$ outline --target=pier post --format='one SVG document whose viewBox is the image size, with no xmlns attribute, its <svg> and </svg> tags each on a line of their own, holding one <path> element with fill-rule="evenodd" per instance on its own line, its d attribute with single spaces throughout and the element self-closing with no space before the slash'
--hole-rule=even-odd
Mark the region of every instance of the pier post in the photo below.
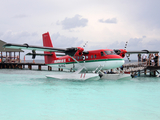
<svg viewBox="0 0 160 120">
<path fill-rule="evenodd" d="M 41 65 L 38 65 L 38 70 L 41 70 Z"/>
<path fill-rule="evenodd" d="M 18 68 L 21 69 L 22 69 L 22 65 L 18 65 Z"/>
<path fill-rule="evenodd" d="M 19 53 L 19 61 L 18 61 L 20 64 L 20 50 Z"/>
<path fill-rule="evenodd" d="M 146 68 L 144 71 L 144 75 L 146 75 Z"/>
<path fill-rule="evenodd" d="M 139 78 L 141 73 L 139 69 L 138 71 L 138 76 Z"/>
<path fill-rule="evenodd" d="M 14 62 L 15 60 L 15 51 L 14 53 Z"/>
<path fill-rule="evenodd" d="M 159 56 L 158 54 L 157 66 L 159 66 Z"/>
<path fill-rule="evenodd" d="M 2 51 L 1 52 L 1 64 L 3 62 Z"/>
<path fill-rule="evenodd" d="M 156 76 L 156 71 L 154 71 L 154 76 Z"/>
<path fill-rule="evenodd" d="M 15 67 L 15 65 L 12 65 L 13 70 Z"/>
<path fill-rule="evenodd" d="M 150 76 L 152 76 L 152 73 L 150 69 Z"/>
<path fill-rule="evenodd" d="M 11 69 L 11 65 L 9 63 L 9 69 Z"/>
<path fill-rule="evenodd" d="M 31 71 L 32 68 L 31 64 L 30 66 L 29 64 L 28 67 Z"/>
<path fill-rule="evenodd" d="M 48 66 L 48 71 L 52 71 L 52 67 Z"/>
</svg>

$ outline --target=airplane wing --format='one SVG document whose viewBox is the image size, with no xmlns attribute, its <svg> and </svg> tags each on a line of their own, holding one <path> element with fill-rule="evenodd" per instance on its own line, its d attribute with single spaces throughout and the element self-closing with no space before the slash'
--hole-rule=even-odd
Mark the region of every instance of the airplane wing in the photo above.
<svg viewBox="0 0 160 120">
<path fill-rule="evenodd" d="M 140 54 L 138 53 L 142 54 L 146 54 L 145 53 L 147 54 L 152 53 L 159 53 L 159 51 L 151 51 L 147 50 L 143 50 L 141 51 L 128 51 L 125 53 L 130 54 Z"/>
<path fill-rule="evenodd" d="M 54 52 L 58 52 L 65 53 L 67 55 L 74 56 L 75 54 L 78 50 L 78 48 L 77 47 L 73 47 L 64 49 L 58 48 L 48 47 L 34 46 L 26 44 L 20 45 L 22 44 L 14 44 L 8 43 L 6 44 L 2 47 L 7 48 L 22 49 L 30 50 L 37 51 L 41 51 Z"/>
<path fill-rule="evenodd" d="M 20 45 L 22 44 L 15 44 L 7 43 L 9 44 L 5 44 L 3 47 L 7 48 L 20 49 L 34 50 L 42 51 L 55 52 L 59 51 L 60 52 L 64 52 L 67 50 L 65 49 L 55 48 L 51 47 L 47 47 L 33 46 L 26 44 Z"/>
</svg>

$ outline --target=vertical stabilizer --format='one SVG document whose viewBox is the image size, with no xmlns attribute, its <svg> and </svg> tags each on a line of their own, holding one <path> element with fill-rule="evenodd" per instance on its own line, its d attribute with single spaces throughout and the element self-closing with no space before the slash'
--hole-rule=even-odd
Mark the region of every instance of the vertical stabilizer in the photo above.
<svg viewBox="0 0 160 120">
<path fill-rule="evenodd" d="M 45 32 L 42 36 L 43 40 L 43 46 L 46 47 L 53 47 L 52 42 L 48 31 L 46 34 Z M 53 52 L 52 53 L 51 52 L 52 56 L 45 56 L 45 64 L 50 64 L 54 62 L 52 61 L 56 59 L 56 55 L 55 52 Z M 49 52 L 44 51 L 44 54 L 49 54 L 51 53 Z"/>
</svg>

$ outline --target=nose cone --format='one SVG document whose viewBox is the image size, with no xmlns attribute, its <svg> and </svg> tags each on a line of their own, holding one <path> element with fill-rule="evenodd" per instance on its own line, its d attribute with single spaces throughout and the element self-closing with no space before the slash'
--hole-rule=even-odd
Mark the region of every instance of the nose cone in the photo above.
<svg viewBox="0 0 160 120">
<path fill-rule="evenodd" d="M 123 58 L 118 60 L 117 60 L 115 64 L 118 66 L 116 67 L 118 67 L 122 66 L 125 62 Z"/>
<path fill-rule="evenodd" d="M 123 58 L 121 56 L 117 55 L 116 57 L 115 55 L 115 67 L 117 68 L 122 66 L 125 62 Z"/>
<path fill-rule="evenodd" d="M 117 55 L 112 55 L 108 56 L 108 61 L 107 59 L 108 62 L 106 64 L 106 68 L 108 69 L 112 69 L 121 67 L 125 62 L 124 60 L 121 56 Z"/>
</svg>

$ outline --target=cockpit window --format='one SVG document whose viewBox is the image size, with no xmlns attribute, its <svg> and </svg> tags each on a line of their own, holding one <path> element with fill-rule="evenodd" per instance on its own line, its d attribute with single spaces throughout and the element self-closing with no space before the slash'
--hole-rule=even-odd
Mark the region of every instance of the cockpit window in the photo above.
<svg viewBox="0 0 160 120">
<path fill-rule="evenodd" d="M 112 55 L 117 54 L 113 51 L 104 51 L 106 55 Z"/>
<path fill-rule="evenodd" d="M 105 56 L 103 52 L 101 52 L 101 56 Z"/>
</svg>

